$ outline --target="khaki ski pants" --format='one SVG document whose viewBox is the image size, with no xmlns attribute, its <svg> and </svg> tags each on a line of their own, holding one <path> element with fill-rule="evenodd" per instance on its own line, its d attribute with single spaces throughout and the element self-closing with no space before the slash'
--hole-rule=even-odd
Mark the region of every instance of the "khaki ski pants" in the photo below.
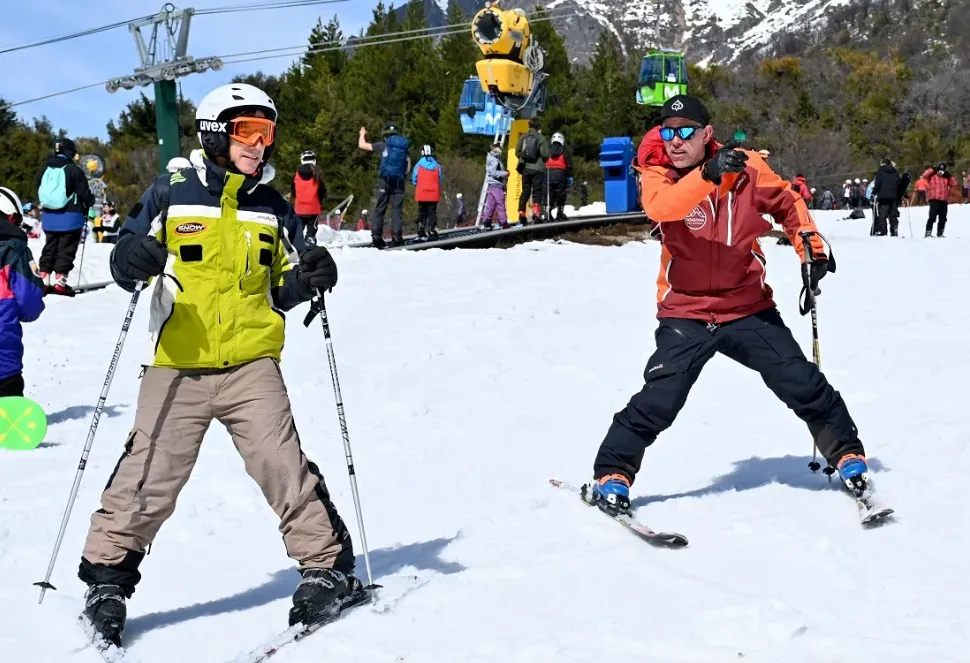
<svg viewBox="0 0 970 663">
<path fill-rule="evenodd" d="M 282 374 L 273 358 L 265 358 L 218 372 L 148 367 L 142 379 L 134 425 L 127 439 L 125 449 L 103 493 L 100 510 L 94 513 L 82 556 L 91 565 L 111 567 L 122 564 L 129 552 L 143 553 L 175 509 L 177 497 L 188 480 L 199 453 L 203 437 L 213 418 L 226 426 L 250 476 L 256 481 L 278 518 L 286 552 L 304 568 L 337 568 L 343 571 L 353 570 L 353 551 L 349 533 L 332 504 L 322 476 L 302 452 Z"/>
</svg>

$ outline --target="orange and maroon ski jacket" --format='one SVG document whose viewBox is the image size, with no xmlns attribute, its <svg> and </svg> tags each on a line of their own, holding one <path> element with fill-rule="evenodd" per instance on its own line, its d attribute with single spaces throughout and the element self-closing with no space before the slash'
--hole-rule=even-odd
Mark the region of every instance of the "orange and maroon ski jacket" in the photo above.
<svg viewBox="0 0 970 663">
<path fill-rule="evenodd" d="M 747 165 L 743 172 L 724 174 L 720 186 L 703 179 L 700 166 L 684 170 L 675 169 L 666 152 L 657 127 L 647 133 L 639 147 L 636 168 L 640 175 L 642 208 L 651 221 L 658 223 L 662 236 L 661 264 L 657 282 L 658 318 L 683 318 L 703 320 L 717 324 L 741 318 L 775 306 L 771 289 L 766 282 L 766 260 L 757 239 L 773 227 L 762 215 L 768 215 L 783 227 L 799 256 L 804 262 L 804 248 L 799 232 L 818 231 L 803 198 L 773 171 L 758 153 L 746 149 Z M 822 241 L 815 234 L 812 239 L 813 254 L 817 260 L 827 259 Z M 721 146 L 713 140 L 707 145 L 705 161 L 713 157 Z"/>
</svg>

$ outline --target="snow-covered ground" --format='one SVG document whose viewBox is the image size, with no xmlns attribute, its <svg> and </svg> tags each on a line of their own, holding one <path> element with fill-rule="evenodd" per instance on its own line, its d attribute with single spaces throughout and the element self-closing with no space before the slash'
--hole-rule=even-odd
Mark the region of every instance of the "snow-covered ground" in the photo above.
<svg viewBox="0 0 970 663">
<path fill-rule="evenodd" d="M 758 376 L 719 356 L 707 365 L 677 423 L 648 451 L 634 491 L 643 521 L 688 535 L 686 550 L 655 550 L 546 482 L 551 476 L 582 483 L 613 414 L 638 387 L 653 341 L 659 244 L 650 242 L 607 248 L 545 241 L 504 250 L 395 252 L 345 248 L 335 252 L 342 274 L 328 305 L 376 580 L 387 588 L 381 611 L 365 607 L 278 655 L 280 663 L 319 662 L 491 663 L 610 660 L 644 663 L 961 662 L 970 653 L 970 558 L 965 478 L 970 472 L 970 427 L 963 415 L 967 355 L 970 207 L 953 205 L 947 240 L 922 239 L 925 207 L 910 212 L 918 238 L 869 238 L 869 221 L 839 221 L 840 213 L 819 213 L 820 228 L 835 245 L 839 271 L 822 282 L 818 311 L 824 372 L 845 397 L 870 455 L 876 487 L 897 511 L 897 521 L 879 529 L 861 530 L 853 503 L 823 477 L 807 471 L 812 445 L 803 424 L 770 394 Z M 42 319 L 26 327 L 26 392 L 46 405 L 51 425 L 42 449 L 0 454 L 0 659 L 12 661 L 83 663 L 99 661 L 74 623 L 85 589 L 75 576 L 89 515 L 120 453 L 135 410 L 140 363 L 147 359 L 147 306 L 141 305 L 120 363 L 53 579 L 55 590 L 38 606 L 35 582 L 42 579 L 129 295 L 114 286 L 71 299 L 51 297 Z M 145 576 L 129 604 L 130 654 L 143 663 L 229 661 L 283 626 L 297 576 L 280 540 L 276 522 L 221 426 L 211 426 L 193 477 L 140 569 Z M 307 454 L 321 465 L 338 506 L 359 543 L 321 329 L 301 326 L 305 307 L 290 314 L 283 368 Z M 810 321 L 798 315 L 799 266 L 791 248 L 766 241 L 769 276 L 783 315 L 808 352 Z M 89 247 L 85 263 L 104 272 L 107 247 Z"/>
</svg>

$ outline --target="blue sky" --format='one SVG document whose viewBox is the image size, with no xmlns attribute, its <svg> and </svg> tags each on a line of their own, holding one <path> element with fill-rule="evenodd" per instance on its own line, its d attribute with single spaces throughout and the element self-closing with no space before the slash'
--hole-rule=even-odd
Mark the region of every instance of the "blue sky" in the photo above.
<svg viewBox="0 0 970 663">
<path fill-rule="evenodd" d="M 0 96 L 9 102 L 17 102 L 131 73 L 139 63 L 133 35 L 125 27 L 82 38 L 0 55 Z M 304 44 L 319 15 L 326 21 L 336 13 L 346 34 L 355 34 L 368 23 L 377 0 L 351 0 L 339 3 L 305 7 L 197 16 L 192 19 L 188 54 L 197 58 Z M 0 29 L 0 47 L 74 32 L 159 12 L 164 0 L 87 0 L 80 2 L 60 0 L 7 1 Z M 105 125 L 142 91 L 152 97 L 152 86 L 109 94 L 102 86 L 14 108 L 23 120 L 46 115 L 56 128 L 64 128 L 70 136 L 106 136 Z M 290 57 L 226 66 L 222 71 L 181 77 L 182 94 L 196 103 L 213 87 L 230 81 L 236 75 L 255 72 L 280 73 L 294 61 Z M 206 8 L 255 3 L 251 0 L 185 0 L 173 3 L 178 7 Z"/>
</svg>

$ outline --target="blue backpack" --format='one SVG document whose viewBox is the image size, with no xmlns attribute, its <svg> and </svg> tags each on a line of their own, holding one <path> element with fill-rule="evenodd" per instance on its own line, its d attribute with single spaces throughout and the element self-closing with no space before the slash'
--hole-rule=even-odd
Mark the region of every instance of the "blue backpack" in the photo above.
<svg viewBox="0 0 970 663">
<path fill-rule="evenodd" d="M 388 137 L 380 166 L 379 173 L 382 178 L 402 178 L 406 175 L 409 143 L 408 139 L 400 135 L 395 134 Z"/>
<path fill-rule="evenodd" d="M 65 171 L 65 167 L 48 167 L 45 171 L 38 192 L 38 199 L 43 209 L 52 210 L 59 210 L 65 208 L 77 195 L 68 196 Z"/>
</svg>

